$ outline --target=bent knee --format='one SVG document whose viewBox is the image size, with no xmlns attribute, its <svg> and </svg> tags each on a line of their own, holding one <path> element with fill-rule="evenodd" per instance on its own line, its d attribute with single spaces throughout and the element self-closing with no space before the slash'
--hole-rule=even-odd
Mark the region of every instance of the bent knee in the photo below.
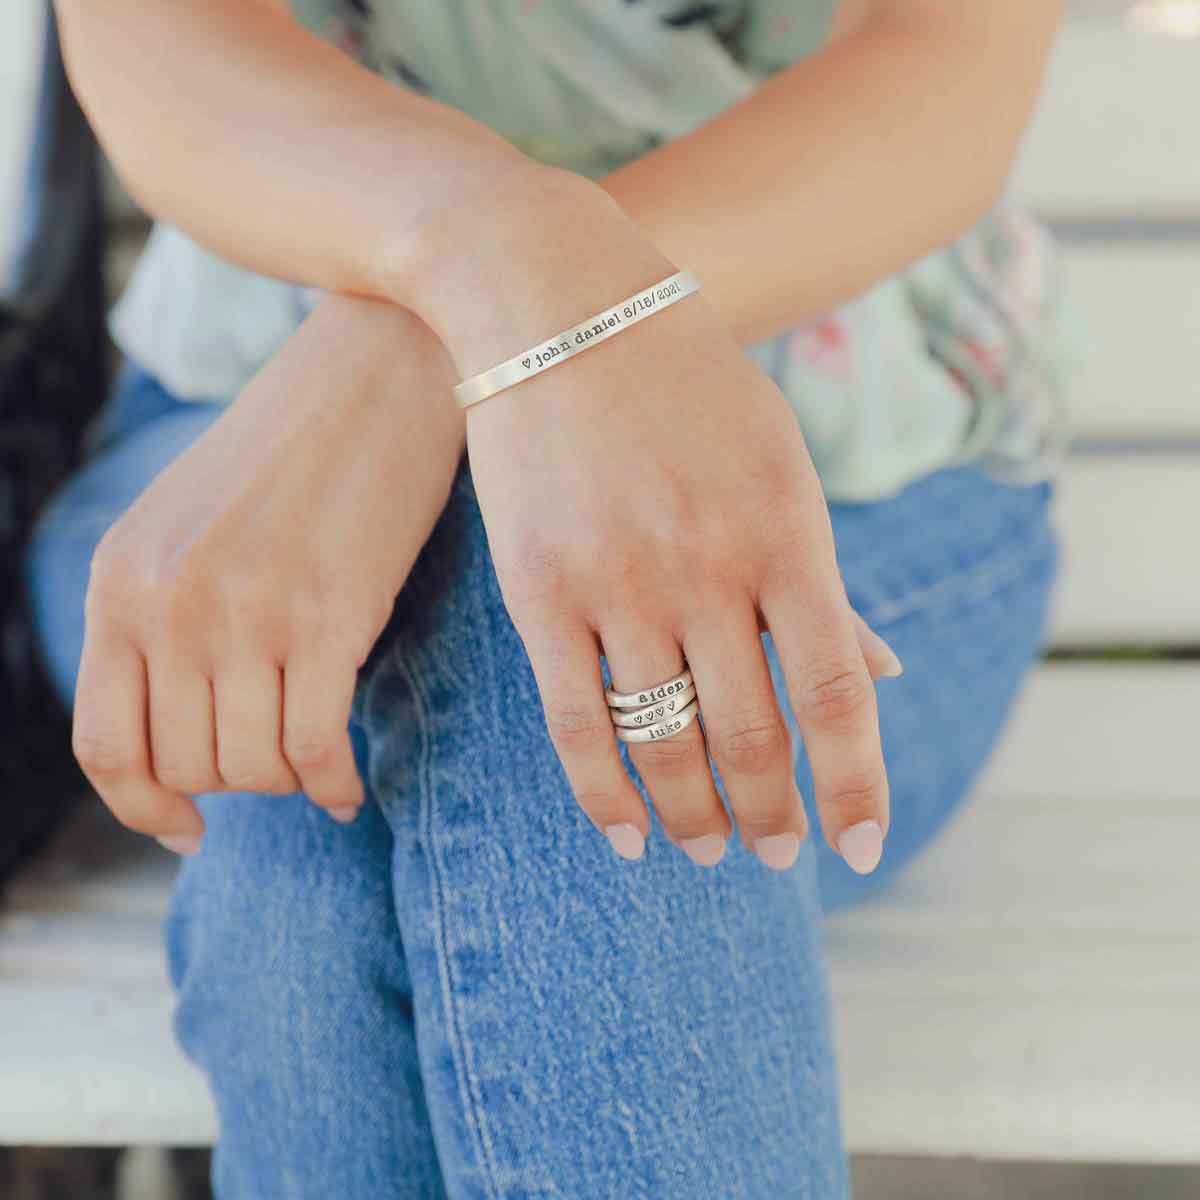
<svg viewBox="0 0 1200 1200">
<path fill-rule="evenodd" d="M 392 837 L 376 806 L 368 804 L 351 826 L 339 826 L 301 794 L 278 796 L 231 793 L 198 798 L 207 825 L 202 851 L 183 862 L 166 921 L 168 961 L 177 998 L 176 1029 L 187 1051 L 203 1061 L 214 1053 L 214 1044 L 227 1045 L 233 1029 L 242 1047 L 261 1046 L 263 1054 L 290 1046 L 312 1022 L 339 1021 L 366 991 L 404 966 L 392 904 L 389 868 Z"/>
</svg>

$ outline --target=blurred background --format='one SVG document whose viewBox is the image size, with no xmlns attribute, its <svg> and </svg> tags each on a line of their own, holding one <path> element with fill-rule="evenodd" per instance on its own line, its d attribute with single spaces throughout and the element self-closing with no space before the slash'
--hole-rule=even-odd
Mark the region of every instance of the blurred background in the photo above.
<svg viewBox="0 0 1200 1200">
<path fill-rule="evenodd" d="M 1042 102 L 1014 174 L 1014 188 L 1048 220 L 1062 244 L 1074 353 L 1070 391 L 1077 436 L 1061 475 L 1057 509 L 1065 560 L 1046 661 L 1040 666 L 979 792 L 943 841 L 881 904 L 831 920 L 829 934 L 847 1132 L 860 1200 L 1200 1197 L 1200 868 L 1200 784 L 1194 758 L 1200 722 L 1200 2 L 1076 0 L 1055 52 Z M 33 655 L 15 573 L 32 513 L 79 456 L 81 429 L 102 398 L 114 358 L 103 329 L 104 306 L 120 292 L 149 226 L 102 163 L 63 81 L 42 0 L 3 0 L 0 13 L 0 549 L 3 555 L 0 801 L 0 1199 L 200 1200 L 214 1121 L 203 1084 L 173 1046 L 158 928 L 173 865 L 168 855 L 103 818 L 69 757 L 67 716 L 56 708 Z"/>
</svg>

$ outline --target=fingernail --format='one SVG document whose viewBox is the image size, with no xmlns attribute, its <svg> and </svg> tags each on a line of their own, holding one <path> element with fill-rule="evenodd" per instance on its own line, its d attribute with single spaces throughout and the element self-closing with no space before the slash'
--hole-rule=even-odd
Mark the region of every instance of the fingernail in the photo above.
<svg viewBox="0 0 1200 1200">
<path fill-rule="evenodd" d="M 884 641 L 883 646 L 885 662 L 881 675 L 885 677 L 897 677 L 903 675 L 903 664 L 891 647 Z"/>
<path fill-rule="evenodd" d="M 645 839 L 641 832 L 632 824 L 627 823 L 610 826 L 605 829 L 605 834 L 616 853 L 621 857 L 628 860 L 636 860 L 642 858 L 645 848 Z"/>
<path fill-rule="evenodd" d="M 712 867 L 718 864 L 724 855 L 727 840 L 719 834 L 711 834 L 683 840 L 679 843 L 680 847 L 693 861 L 702 866 Z"/>
<path fill-rule="evenodd" d="M 888 642 L 872 629 L 864 624 L 864 628 L 876 647 L 878 652 L 884 663 L 880 673 L 883 677 L 897 677 L 903 673 L 903 666 L 899 658 Z"/>
<path fill-rule="evenodd" d="M 859 874 L 867 874 L 873 871 L 880 861 L 883 849 L 883 835 L 881 825 L 872 819 L 854 825 L 843 831 L 837 842 L 837 848 L 848 865 Z"/>
<path fill-rule="evenodd" d="M 795 861 L 799 852 L 800 838 L 794 831 L 758 838 L 754 844 L 754 850 L 760 860 L 773 869 L 782 870 L 791 867 Z"/>
<path fill-rule="evenodd" d="M 167 849 L 177 854 L 184 855 L 194 855 L 200 851 L 202 843 L 202 837 L 198 835 L 173 835 L 156 838 L 158 842 Z"/>
<path fill-rule="evenodd" d="M 335 820 L 342 823 L 349 823 L 354 821 L 359 811 L 359 806 L 341 806 L 327 809 L 328 815 Z"/>
</svg>

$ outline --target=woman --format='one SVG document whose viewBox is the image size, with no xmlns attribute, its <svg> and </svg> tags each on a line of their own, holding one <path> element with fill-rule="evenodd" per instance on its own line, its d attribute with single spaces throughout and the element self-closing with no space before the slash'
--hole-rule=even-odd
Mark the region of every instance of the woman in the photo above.
<svg viewBox="0 0 1200 1200">
<path fill-rule="evenodd" d="M 128 364 L 94 434 L 92 459 L 44 513 L 29 569 L 48 659 L 75 712 L 74 750 L 117 817 L 186 855 L 167 931 L 181 1042 L 211 1078 L 222 1126 L 213 1174 L 220 1197 L 837 1196 L 846 1194 L 818 915 L 879 885 L 935 833 L 977 772 L 1038 645 L 1053 561 L 1043 476 L 1053 442 L 1045 239 L 998 195 L 1033 101 L 1057 14 L 1046 0 L 994 6 L 864 0 L 825 10 L 766 0 L 705 4 L 303 3 L 293 20 L 282 0 L 57 3 L 74 85 L 119 173 L 160 224 L 112 323 Z M 660 738 L 625 744 L 605 692 L 670 692 L 687 669 L 704 720 L 652 722 Z M 545 366 L 462 411 L 454 387 L 513 357 Z M 608 321 L 616 333 L 560 360 L 561 330 Z M 667 283 L 683 268 L 702 284 L 686 296 Z"/>
</svg>

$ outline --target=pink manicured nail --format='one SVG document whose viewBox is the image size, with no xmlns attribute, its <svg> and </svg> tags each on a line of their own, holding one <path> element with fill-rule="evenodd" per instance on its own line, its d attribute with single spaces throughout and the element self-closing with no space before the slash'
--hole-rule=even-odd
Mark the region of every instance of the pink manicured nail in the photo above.
<svg viewBox="0 0 1200 1200">
<path fill-rule="evenodd" d="M 157 841 L 167 849 L 177 854 L 184 855 L 195 855 L 201 848 L 203 838 L 199 835 L 174 835 L 170 836 L 157 837 Z"/>
<path fill-rule="evenodd" d="M 903 666 L 900 659 L 887 643 L 880 639 L 884 651 L 885 665 L 881 672 L 882 677 L 898 677 L 903 674 Z"/>
<path fill-rule="evenodd" d="M 636 826 L 627 823 L 607 827 L 604 832 L 615 852 L 621 857 L 628 860 L 637 860 L 643 856 L 645 848 L 645 839 Z"/>
<path fill-rule="evenodd" d="M 847 864 L 859 874 L 869 874 L 876 868 L 881 859 L 883 848 L 883 835 L 881 825 L 872 819 L 849 827 L 838 838 L 837 847 Z"/>
<path fill-rule="evenodd" d="M 707 867 L 712 867 L 718 864 L 724 855 L 726 845 L 726 839 L 717 833 L 683 840 L 679 844 L 681 849 L 697 864 Z"/>
<path fill-rule="evenodd" d="M 341 806 L 327 809 L 328 814 L 335 820 L 342 823 L 349 823 L 355 820 L 359 811 L 359 806 Z"/>
<path fill-rule="evenodd" d="M 792 866 L 798 855 L 800 844 L 800 837 L 794 831 L 758 838 L 754 843 L 754 850 L 760 860 L 773 869 L 782 870 Z"/>
<path fill-rule="evenodd" d="M 862 627 L 885 664 L 881 672 L 883 677 L 899 677 L 903 672 L 903 666 L 901 661 L 887 641 L 867 625 L 864 622 Z"/>
<path fill-rule="evenodd" d="M 900 674 L 904 674 L 904 667 L 899 656 L 856 612 L 854 616 L 854 622 L 858 627 L 859 643 L 865 642 L 864 651 L 869 647 L 878 659 L 882 659 L 883 663 L 879 673 L 882 678 L 893 679 Z"/>
</svg>

